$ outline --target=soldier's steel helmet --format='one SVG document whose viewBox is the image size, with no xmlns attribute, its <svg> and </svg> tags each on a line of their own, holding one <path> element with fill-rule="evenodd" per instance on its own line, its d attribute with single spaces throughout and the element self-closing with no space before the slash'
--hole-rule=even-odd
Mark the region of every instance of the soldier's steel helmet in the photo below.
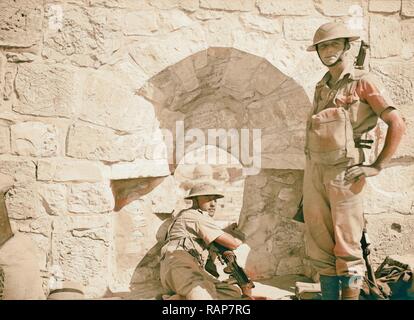
<svg viewBox="0 0 414 320">
<path fill-rule="evenodd" d="M 313 40 L 313 44 L 307 48 L 307 51 L 316 51 L 316 45 L 323 42 L 330 40 L 342 38 L 347 38 L 351 42 L 359 39 L 359 36 L 351 32 L 344 24 L 335 22 L 330 22 L 325 24 L 324 24 L 318 28 L 318 29 L 315 33 Z"/>
<path fill-rule="evenodd" d="M 190 191 L 188 196 L 184 198 L 187 199 L 191 199 L 198 196 L 214 196 L 217 198 L 222 198 L 225 196 L 223 195 L 217 191 L 216 187 L 209 183 L 199 183 L 192 187 Z"/>
</svg>

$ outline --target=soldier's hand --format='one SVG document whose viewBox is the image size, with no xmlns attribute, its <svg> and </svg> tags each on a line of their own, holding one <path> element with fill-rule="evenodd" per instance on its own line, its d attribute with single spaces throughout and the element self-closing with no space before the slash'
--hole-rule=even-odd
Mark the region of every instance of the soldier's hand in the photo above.
<svg viewBox="0 0 414 320">
<path fill-rule="evenodd" d="M 380 171 L 380 169 L 374 166 L 370 166 L 360 165 L 359 166 L 355 166 L 348 168 L 345 174 L 345 180 L 349 182 L 351 182 L 360 178 L 361 176 L 370 177 L 378 175 Z"/>
</svg>

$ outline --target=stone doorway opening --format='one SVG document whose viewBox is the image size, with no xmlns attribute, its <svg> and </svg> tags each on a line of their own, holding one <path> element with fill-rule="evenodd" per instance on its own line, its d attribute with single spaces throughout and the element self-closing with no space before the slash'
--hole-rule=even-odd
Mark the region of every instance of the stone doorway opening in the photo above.
<svg viewBox="0 0 414 320">
<path fill-rule="evenodd" d="M 203 147 L 221 150 L 237 160 L 239 168 L 225 169 L 212 166 L 210 174 L 221 180 L 220 174 L 233 176 L 243 180 L 243 189 L 240 184 L 235 191 L 238 195 L 237 203 L 240 208 L 240 216 L 222 220 L 223 225 L 238 220 L 239 228 L 246 236 L 245 240 L 252 248 L 246 267 L 253 273 L 255 280 L 271 278 L 277 275 L 308 274 L 309 270 L 304 259 L 303 227 L 292 220 L 301 196 L 304 159 L 303 155 L 305 123 L 311 104 L 305 90 L 293 79 L 287 76 L 263 58 L 232 48 L 210 48 L 193 55 L 163 70 L 148 81 L 137 93 L 153 104 L 159 125 L 164 133 L 164 140 L 172 175 L 175 181 L 175 188 L 178 200 L 192 186 L 186 181 L 194 179 L 194 167 L 179 165 L 193 145 L 193 157 Z M 136 284 L 156 278 L 156 254 L 151 254 L 141 260 L 139 266 L 145 266 L 149 277 L 142 277 L 143 271 L 133 273 L 140 276 Z M 179 129 L 185 133 L 183 146 L 177 147 Z M 195 132 L 204 136 L 203 143 L 194 144 Z M 161 226 L 160 221 L 155 218 L 153 225 Z M 158 151 L 156 146 L 151 154 L 156 157 Z M 242 142 L 243 129 L 248 138 Z M 253 156 L 255 151 L 260 155 L 259 161 Z M 237 144 L 233 143 L 234 136 L 238 137 Z M 254 130 L 258 130 L 260 135 L 254 136 Z M 180 154 L 179 148 L 188 152 Z M 164 132 L 169 132 L 168 140 Z"/>
</svg>

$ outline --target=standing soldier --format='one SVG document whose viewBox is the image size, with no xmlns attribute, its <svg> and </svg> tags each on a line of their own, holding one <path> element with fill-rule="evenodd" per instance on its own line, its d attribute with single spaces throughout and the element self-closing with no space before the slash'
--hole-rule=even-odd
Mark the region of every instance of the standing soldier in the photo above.
<svg viewBox="0 0 414 320">
<path fill-rule="evenodd" d="M 213 218 L 216 208 L 216 200 L 224 196 L 215 190 L 214 186 L 208 183 L 202 183 L 194 186 L 190 191 L 189 197 L 184 198 L 193 200 L 193 207 L 181 211 L 175 216 L 168 230 L 166 238 L 166 243 L 162 249 L 161 254 L 160 276 L 162 285 L 167 289 L 188 300 L 234 299 L 238 299 L 242 297 L 240 290 L 236 285 L 231 285 L 218 280 L 206 272 L 204 265 L 206 259 L 204 255 L 209 245 L 215 242 L 231 250 L 235 250 L 243 244 L 240 240 L 225 232 L 216 224 Z"/>
<path fill-rule="evenodd" d="M 328 23 L 321 26 L 314 35 L 313 44 L 306 50 L 316 51 L 321 61 L 329 70 L 316 85 L 313 108 L 307 123 L 306 145 L 305 152 L 307 157 L 304 180 L 304 209 L 306 245 L 307 254 L 320 276 L 322 299 L 338 301 L 340 288 L 343 300 L 358 300 L 360 288 L 354 279 L 361 279 L 365 271 L 365 267 L 360 242 L 364 226 L 362 193 L 365 183 L 365 178 L 378 175 L 396 151 L 406 127 L 403 121 L 391 100 L 381 91 L 378 83 L 367 71 L 355 69 L 349 55 L 350 43 L 360 38 L 352 33 L 341 23 Z M 364 154 L 361 148 L 366 147 L 367 140 L 362 140 L 361 136 L 376 126 L 379 117 L 388 125 L 384 146 L 375 162 L 369 165 L 363 165 Z"/>
</svg>

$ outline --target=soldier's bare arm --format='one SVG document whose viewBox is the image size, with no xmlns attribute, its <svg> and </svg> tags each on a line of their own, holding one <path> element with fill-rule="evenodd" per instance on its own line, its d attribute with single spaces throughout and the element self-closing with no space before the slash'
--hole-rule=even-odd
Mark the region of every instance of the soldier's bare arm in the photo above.
<svg viewBox="0 0 414 320">
<path fill-rule="evenodd" d="M 363 175 L 367 177 L 374 176 L 378 175 L 379 173 L 391 159 L 398 147 L 405 132 L 406 127 L 404 122 L 398 111 L 393 108 L 387 108 L 381 115 L 382 120 L 388 125 L 388 127 L 383 149 L 381 151 L 376 160 L 373 164 L 369 166 L 365 166 L 361 165 L 352 167 L 347 170 L 345 177 L 346 180 L 351 181 Z"/>
<path fill-rule="evenodd" d="M 216 242 L 225 247 L 231 250 L 234 250 L 238 248 L 242 243 L 240 240 L 227 233 L 224 233 L 214 240 Z"/>
</svg>

